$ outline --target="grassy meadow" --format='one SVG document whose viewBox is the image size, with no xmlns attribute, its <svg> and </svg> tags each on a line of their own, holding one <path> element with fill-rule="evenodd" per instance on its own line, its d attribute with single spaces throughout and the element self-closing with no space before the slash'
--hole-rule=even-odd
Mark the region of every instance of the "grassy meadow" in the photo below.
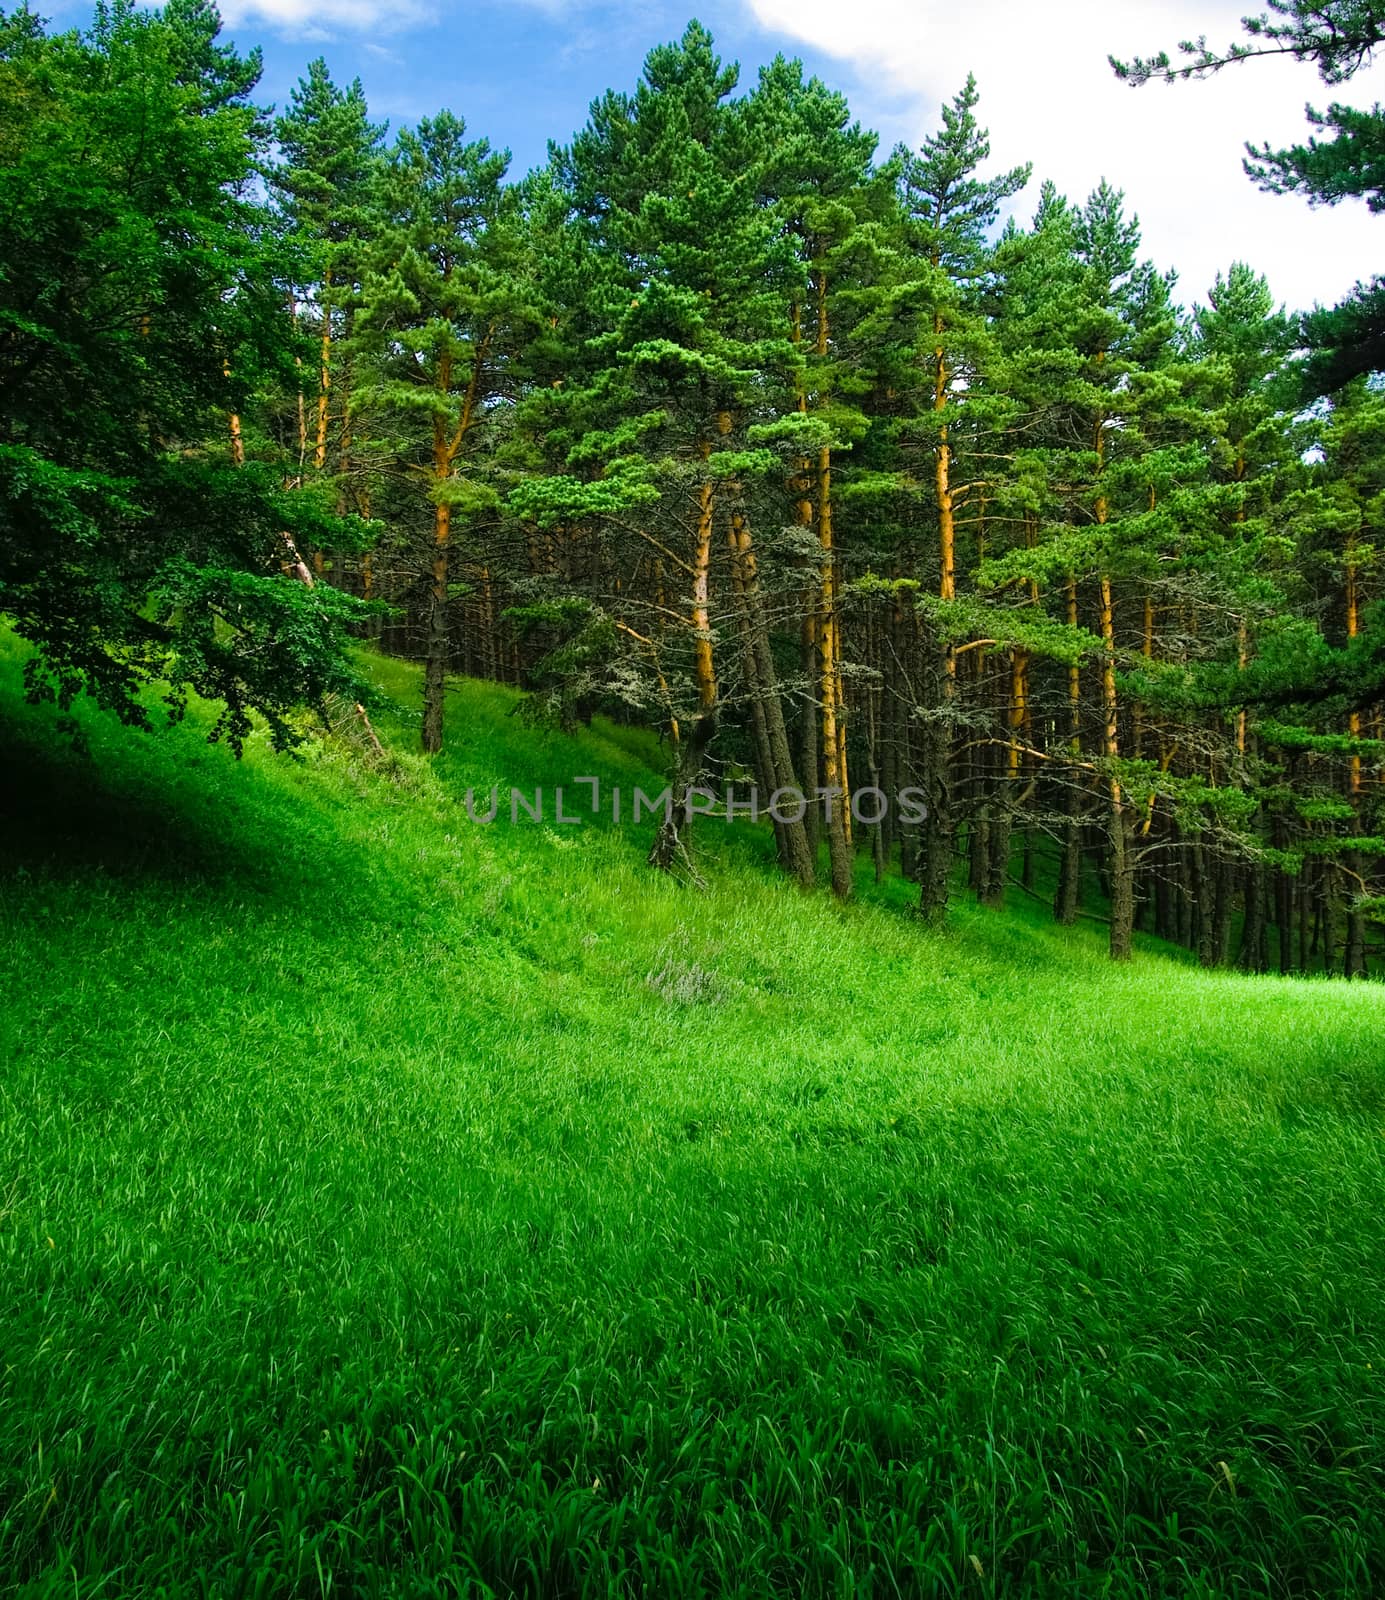
<svg viewBox="0 0 1385 1600">
<path fill-rule="evenodd" d="M 573 738 L 527 728 L 508 690 L 465 681 L 450 697 L 448 753 L 377 761 L 354 734 L 278 758 L 257 735 L 238 765 L 198 718 L 142 736 L 78 707 L 79 745 L 21 697 L 19 645 L 0 641 L 0 1589 L 24 1597 L 170 1596 L 1373 1596 L 1385 1582 L 1385 987 L 1205 973 L 1145 941 L 1128 970 L 1107 965 L 1100 926 L 1056 929 L 1036 902 L 997 915 L 959 901 L 946 932 L 925 933 L 896 882 L 844 909 L 777 879 L 762 830 L 702 825 L 707 891 L 682 889 L 643 866 L 650 826 L 473 825 L 461 801 L 467 787 L 552 785 L 581 773 L 652 785 L 658 753 L 648 736 L 601 722 Z M 418 701 L 413 669 L 381 659 L 370 670 L 401 706 Z M 411 753 L 417 734 L 404 711 L 377 719 L 394 750 Z"/>
</svg>

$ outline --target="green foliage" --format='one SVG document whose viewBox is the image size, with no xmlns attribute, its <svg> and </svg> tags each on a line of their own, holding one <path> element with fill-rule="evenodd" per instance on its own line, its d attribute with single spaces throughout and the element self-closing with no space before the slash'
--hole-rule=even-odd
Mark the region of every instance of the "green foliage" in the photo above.
<svg viewBox="0 0 1385 1600">
<path fill-rule="evenodd" d="M 961 309 L 965 301 L 958 288 L 986 270 L 990 236 L 1004 203 L 1025 187 L 1033 171 L 1029 163 L 993 177 L 978 176 L 990 157 L 989 137 L 974 115 L 980 98 L 975 76 L 970 74 L 962 90 L 942 107 L 942 127 L 927 137 L 917 154 L 900 147 L 896 152 L 904 210 L 909 221 L 908 243 L 943 275 L 935 281 L 944 307 Z"/>
<path fill-rule="evenodd" d="M 914 599 L 919 613 L 927 618 L 941 639 L 959 643 L 964 640 L 986 641 L 988 647 L 1018 647 L 1037 656 L 1072 665 L 1101 652 L 1101 641 L 1089 632 L 1026 607 L 989 604 L 984 596 L 967 595 L 947 602 L 926 593 Z"/>
<path fill-rule="evenodd" d="M 625 457 L 612 460 L 599 478 L 587 479 L 556 475 L 532 478 L 516 484 L 509 497 L 509 507 L 516 515 L 533 520 L 538 526 L 546 528 L 572 519 L 615 515 L 628 509 L 657 502 L 661 491 L 650 480 L 651 468 L 637 458 Z"/>
<path fill-rule="evenodd" d="M 1155 77 L 1169 81 L 1214 73 L 1227 65 L 1259 57 L 1284 54 L 1316 66 L 1325 84 L 1344 83 L 1369 60 L 1385 39 L 1385 12 L 1377 0 L 1267 0 L 1268 11 L 1241 19 L 1248 40 L 1234 41 L 1221 51 L 1209 49 L 1204 36 L 1179 43 L 1179 52 L 1187 59 L 1175 69 L 1167 52 L 1125 63 L 1110 59 L 1118 77 L 1138 87 Z"/>
<path fill-rule="evenodd" d="M 0 609 L 38 649 L 30 686 L 68 704 L 83 690 L 127 720 L 146 723 L 138 687 L 154 677 L 193 687 L 226 707 L 211 733 L 240 745 L 255 710 L 267 716 L 280 743 L 292 740 L 285 711 L 326 692 L 356 693 L 344 652 L 345 624 L 357 615 L 347 598 L 313 595 L 284 573 L 285 537 L 323 528 L 321 507 L 283 491 L 276 471 L 231 470 L 227 413 L 241 410 L 260 386 L 290 372 L 294 347 L 284 298 L 293 258 L 246 193 L 264 145 L 262 118 L 248 100 L 259 66 L 218 42 L 215 10 L 189 0 L 149 13 L 123 1 L 100 9 L 92 32 L 49 35 L 28 11 L 0 16 L 0 323 L 6 346 L 0 379 Z M 357 538 L 348 525 L 335 524 L 343 546 Z"/>
<path fill-rule="evenodd" d="M 436 437 L 449 445 L 455 428 L 476 413 L 475 401 L 490 396 L 488 386 L 465 407 L 472 378 L 488 382 L 487 362 L 501 322 L 515 309 L 515 289 L 502 266 L 507 203 L 503 184 L 509 152 L 493 151 L 486 139 L 467 141 L 465 123 L 448 111 L 421 120 L 416 131 L 402 129 L 377 180 L 380 220 L 367 253 L 363 303 L 354 323 L 358 354 L 374 360 L 359 382 L 357 400 L 362 406 L 402 412 L 425 426 L 406 446 L 421 464 L 431 461 Z"/>
<path fill-rule="evenodd" d="M 605 699 L 619 637 L 614 623 L 595 606 L 576 596 L 511 608 L 506 614 L 521 638 L 540 641 L 544 648 L 528 675 L 532 690 L 517 707 L 530 724 L 572 732 L 580 721 L 590 722 L 596 705 Z"/>
<path fill-rule="evenodd" d="M 785 778 L 825 761 L 828 719 L 848 771 L 928 791 L 933 818 L 920 832 L 938 892 L 960 828 L 974 847 L 997 817 L 989 899 L 1004 894 L 1010 829 L 1073 843 L 1109 799 L 1139 833 L 1140 896 L 1158 901 L 1162 853 L 1182 871 L 1212 835 L 1198 884 L 1313 839 L 1378 833 L 1378 707 L 1385 692 L 1385 612 L 1379 606 L 1385 412 L 1371 384 L 1355 382 L 1305 414 L 1296 409 L 1295 329 L 1258 275 L 1236 262 L 1187 314 L 1141 249 L 1138 223 L 1111 182 L 1074 205 L 1047 183 L 1029 225 L 999 219 L 1030 170 L 994 171 L 971 77 L 918 148 L 882 160 L 841 94 L 781 57 L 745 93 L 700 23 L 650 52 L 634 89 L 598 99 L 586 127 L 517 185 L 507 159 L 447 110 L 400 131 L 388 151 L 358 82 L 342 90 L 315 60 L 272 125 L 250 102 L 259 66 L 220 43 L 215 10 L 194 0 L 151 14 L 121 0 L 86 35 L 50 35 L 27 11 L 0 24 L 0 135 L 7 156 L 0 429 L 0 604 L 39 648 L 29 687 L 68 706 L 83 686 L 133 720 L 148 720 L 138 685 L 163 676 L 226 704 L 215 729 L 241 744 L 262 711 L 282 744 L 297 737 L 294 706 L 356 698 L 342 638 L 366 614 L 347 594 L 386 595 L 390 647 L 426 658 L 424 746 L 439 748 L 446 676 L 458 663 L 524 683 L 551 721 L 618 704 L 663 725 L 679 758 Z M 1347 38 L 1369 50 L 1370 9 L 1332 4 L 1248 24 L 1254 47 L 1285 48 L 1343 78 L 1353 70 Z M 1336 168 L 1333 141 L 1272 157 L 1279 182 L 1370 194 L 1370 122 L 1338 121 L 1358 165 Z M 880 830 L 878 870 L 915 872 L 914 840 Z M 1351 882 L 1316 882 L 1327 935 Z M 806 832 L 779 841 L 805 883 L 812 875 Z M 579 611 L 544 634 L 521 620 L 570 601 Z M 1255 818 L 1230 825 L 1225 790 L 1255 795 Z M 1222 908 L 1258 891 L 1219 879 Z M 848 888 L 841 829 L 833 887 Z M 1120 782 L 1149 810 L 1122 813 Z"/>
<path fill-rule="evenodd" d="M 360 275 L 362 251 L 376 231 L 377 221 L 371 191 L 386 125 L 371 122 L 359 78 L 342 92 L 332 80 L 325 61 L 319 57 L 309 64 L 307 76 L 291 91 L 289 111 L 275 121 L 275 139 L 280 158 L 269 174 L 273 187 L 306 252 L 314 259 L 316 282 L 335 280 L 339 290 L 351 286 Z M 330 315 L 330 290 L 321 314 Z"/>
</svg>

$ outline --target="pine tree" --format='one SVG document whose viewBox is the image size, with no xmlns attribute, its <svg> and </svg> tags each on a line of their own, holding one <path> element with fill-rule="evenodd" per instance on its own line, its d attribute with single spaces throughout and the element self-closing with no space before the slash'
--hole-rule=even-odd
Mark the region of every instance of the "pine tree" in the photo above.
<svg viewBox="0 0 1385 1600">
<path fill-rule="evenodd" d="M 846 99 L 815 79 L 805 79 L 801 63 L 780 57 L 763 70 L 740 120 L 745 156 L 763 206 L 796 261 L 796 271 L 780 325 L 797 355 L 777 421 L 759 426 L 754 437 L 787 453 L 791 464 L 787 490 L 792 521 L 803 531 L 809 582 L 802 627 L 803 673 L 812 688 L 817 715 L 802 718 L 799 768 L 808 790 L 821 789 L 833 893 L 846 899 L 853 885 L 843 608 L 845 557 L 834 477 L 834 456 L 865 434 L 867 422 L 857 403 L 862 381 L 850 347 L 849 328 L 859 313 L 850 303 L 862 260 L 876 244 L 874 235 L 890 204 L 889 178 L 872 168 L 876 139 L 852 121 Z"/>
<path fill-rule="evenodd" d="M 1084 684 L 1080 653 L 1068 657 L 1068 805 L 1056 908 L 1060 921 L 1076 916 L 1080 883 L 1084 772 L 1098 773 L 1106 802 L 1106 866 L 1111 902 L 1111 954 L 1127 959 L 1134 918 L 1136 808 L 1121 738 L 1119 584 L 1123 576 L 1145 581 L 1167 519 L 1153 516 L 1158 497 L 1156 435 L 1160 413 L 1178 393 L 1177 383 L 1161 369 L 1169 359 L 1175 325 L 1167 281 L 1138 259 L 1139 225 L 1124 213 L 1121 195 L 1103 182 L 1079 211 L 1046 186 L 1029 240 L 1013 232 L 1003 245 L 1005 277 L 999 302 L 1012 327 L 1008 383 L 1025 409 L 1023 435 L 1044 444 L 1026 450 L 1021 466 L 1022 495 L 1033 514 L 1053 518 L 1032 528 L 1033 538 L 994 568 L 992 582 L 1027 582 L 1034 596 L 1047 584 L 1062 585 L 1064 616 L 1076 645 L 1082 642 L 1080 594 L 1089 590 L 1097 649 L 1095 762 L 1083 760 Z"/>
<path fill-rule="evenodd" d="M 1385 815 L 1380 803 L 1382 681 L 1379 676 L 1381 563 L 1378 531 L 1385 506 L 1385 402 L 1379 392 L 1357 380 L 1308 424 L 1314 462 L 1301 492 L 1283 499 L 1276 531 L 1296 539 L 1293 575 L 1304 591 L 1288 595 L 1255 668 L 1253 691 L 1264 707 L 1260 725 L 1277 747 L 1302 765 L 1293 787 L 1298 808 L 1310 827 L 1303 851 L 1320 866 L 1329 930 L 1339 895 L 1345 906 L 1344 976 L 1354 978 L 1366 975 L 1366 919 L 1379 911 L 1380 862 L 1385 846 L 1378 835 Z M 1324 617 L 1319 638 L 1305 638 L 1304 615 Z"/>
<path fill-rule="evenodd" d="M 1027 184 L 1031 169 L 1026 165 L 989 178 L 979 175 L 990 154 L 989 136 L 975 118 L 980 95 L 971 76 L 942 113 L 942 127 L 915 152 L 898 151 L 904 213 L 905 299 L 919 321 L 912 341 L 923 386 L 914 391 L 921 439 L 929 451 L 938 555 L 935 593 L 946 607 L 958 598 L 958 511 L 983 504 L 988 488 L 994 498 L 993 461 L 969 461 L 969 482 L 959 486 L 955 473 L 959 442 L 984 447 L 997 420 L 985 404 L 992 352 L 983 296 L 992 262 L 988 236 L 1005 202 Z M 923 912 L 932 921 L 941 918 L 947 905 L 953 850 L 952 740 L 956 713 L 958 659 L 950 641 L 936 637 L 932 627 L 927 655 L 936 707 L 929 723 L 923 782 L 929 798 L 929 816 L 920 873 Z M 982 868 L 983 893 L 994 902 L 1002 896 L 1009 851 L 1008 810 L 1002 806 L 994 849 L 996 869 Z"/>
<path fill-rule="evenodd" d="M 734 69 L 723 68 L 705 31 L 694 23 L 678 43 L 653 50 L 634 95 L 609 95 L 592 107 L 592 121 L 567 150 L 554 152 L 554 168 L 570 199 L 576 225 L 592 239 L 595 262 L 593 301 L 598 328 L 588 342 L 593 358 L 559 401 L 544 399 L 541 412 L 561 422 L 568 444 L 565 474 L 524 498 L 550 524 L 581 523 L 605 541 L 629 533 L 618 513 L 641 503 L 635 568 L 646 573 L 644 597 L 628 588 L 603 598 L 617 628 L 656 681 L 675 758 L 672 799 L 651 856 L 658 866 L 691 866 L 686 839 L 688 804 L 728 710 L 725 674 L 718 661 L 723 625 L 749 630 L 741 657 L 752 717 L 765 718 L 763 761 L 782 775 L 787 744 L 768 704 L 771 667 L 762 633 L 761 599 L 751 541 L 747 485 L 775 464 L 768 450 L 748 447 L 747 431 L 762 415 L 771 374 L 790 364 L 788 341 L 773 339 L 776 303 L 793 262 L 742 180 L 724 99 L 736 83 Z M 811 876 L 799 823 L 780 839 L 790 871 Z M 731 593 L 718 595 L 714 578 L 725 550 Z"/>
<path fill-rule="evenodd" d="M 280 157 L 269 178 L 305 255 L 320 348 L 318 388 L 311 442 L 313 464 L 319 474 L 327 470 L 330 409 L 336 345 L 344 341 L 349 349 L 353 316 L 358 305 L 365 252 L 378 226 L 373 211 L 375 173 L 386 125 L 371 122 L 359 78 L 343 91 L 334 84 L 324 60 L 316 58 L 291 92 L 289 111 L 277 119 L 274 130 Z M 349 374 L 342 386 L 346 399 L 339 421 L 336 469 L 342 478 L 349 470 L 349 398 L 351 386 Z M 305 420 L 302 448 L 306 457 L 309 444 Z"/>
<path fill-rule="evenodd" d="M 355 352 L 362 366 L 355 399 L 379 415 L 381 429 L 395 434 L 390 469 L 424 491 L 405 502 L 427 512 L 429 536 L 415 523 L 405 544 L 409 560 L 426 544 L 427 599 L 422 741 L 426 753 L 442 748 L 445 681 L 452 645 L 450 618 L 455 529 L 495 519 L 501 499 L 483 441 L 498 428 L 512 350 L 536 318 L 526 283 L 514 273 L 513 208 L 503 187 L 509 153 L 493 151 L 486 139 L 467 141 L 462 120 L 445 111 L 399 134 L 380 179 L 381 234 L 368 252 L 361 308 L 355 319 Z"/>
</svg>

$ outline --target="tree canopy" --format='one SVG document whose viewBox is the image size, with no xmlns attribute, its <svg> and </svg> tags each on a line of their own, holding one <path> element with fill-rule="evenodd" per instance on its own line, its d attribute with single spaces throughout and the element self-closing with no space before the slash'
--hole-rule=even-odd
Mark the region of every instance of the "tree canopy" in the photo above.
<svg viewBox="0 0 1385 1600">
<path fill-rule="evenodd" d="M 26 10 L 0 21 L 0 378 L 1 610 L 34 646 L 30 691 L 67 701 L 84 689 L 130 720 L 147 721 L 152 684 L 178 709 L 191 690 L 221 702 L 219 730 L 239 746 L 260 713 L 280 743 L 293 740 L 292 708 L 356 700 L 351 636 L 422 662 L 421 743 L 442 749 L 448 676 L 464 671 L 517 685 L 527 717 L 568 726 L 601 711 L 658 728 L 670 783 L 650 861 L 699 880 L 695 811 L 754 786 L 785 872 L 849 898 L 861 866 L 910 881 L 929 920 L 965 891 L 998 910 L 1013 893 L 1049 897 L 1058 920 L 1103 916 L 1119 960 L 1141 926 L 1183 942 L 1206 962 L 1366 970 L 1382 898 L 1385 609 L 1380 603 L 1380 392 L 1370 377 L 1374 290 L 1303 323 L 1279 307 L 1263 275 L 1237 259 L 1184 305 L 1173 273 L 1151 261 L 1116 173 L 1079 198 L 992 159 L 979 80 L 962 82 L 919 147 L 882 152 L 840 93 L 781 56 L 746 84 L 700 23 L 650 51 L 637 83 L 598 97 L 584 126 L 528 175 L 446 108 L 388 136 L 357 81 L 343 88 L 314 60 L 277 118 L 254 102 L 259 62 L 222 42 L 216 11 L 197 0 L 149 11 L 118 0 L 85 32 L 51 32 Z M 1190 40 L 1181 67 L 1160 56 L 1119 70 L 1133 81 L 1210 71 L 1270 50 L 1291 53 L 1344 83 L 1376 46 L 1372 7 L 1283 4 L 1221 56 Z M 1331 110 L 1332 140 L 1251 156 L 1258 181 L 1331 203 L 1350 194 L 1375 202 L 1374 116 Z M 1298 350 L 1307 329 L 1328 394 L 1304 411 Z"/>
<path fill-rule="evenodd" d="M 29 670 L 32 690 L 68 701 L 83 688 L 130 721 L 148 718 L 138 689 L 151 681 L 223 702 L 222 731 L 239 743 L 258 710 L 282 740 L 291 707 L 355 688 L 343 656 L 344 627 L 358 609 L 345 593 L 309 589 L 283 572 L 295 542 L 357 539 L 315 496 L 287 488 L 275 453 L 234 449 L 229 424 L 264 386 L 292 381 L 294 342 L 287 298 L 295 257 L 283 230 L 258 200 L 254 182 L 266 147 L 263 116 L 250 101 L 260 63 L 218 43 L 219 18 L 202 0 L 175 0 L 159 13 L 119 0 L 100 9 L 90 31 L 49 35 L 29 10 L 0 15 L 0 338 L 0 607 L 39 650 Z"/>
</svg>

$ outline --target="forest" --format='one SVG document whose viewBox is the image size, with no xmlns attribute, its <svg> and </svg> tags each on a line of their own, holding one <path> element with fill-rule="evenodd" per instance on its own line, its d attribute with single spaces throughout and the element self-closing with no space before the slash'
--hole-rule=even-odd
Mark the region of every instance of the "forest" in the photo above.
<svg viewBox="0 0 1385 1600">
<path fill-rule="evenodd" d="M 1149 259 L 1117 171 L 1084 196 L 992 159 L 981 62 L 917 147 L 883 148 L 838 90 L 781 54 L 747 81 L 696 20 L 524 174 L 457 109 L 392 127 L 319 57 L 278 108 L 260 100 L 261 53 L 229 41 L 212 0 L 101 0 L 89 25 L 62 31 L 27 7 L 0 11 L 0 1594 L 1365 1597 L 1385 1587 L 1384 1259 L 1376 1225 L 1385 1183 L 1385 278 L 1327 309 L 1286 306 L 1234 247 L 1209 285 Z M 1105 69 L 1166 104 L 1276 52 L 1336 94 L 1385 41 L 1375 0 L 1278 0 L 1223 52 L 1201 40 Z M 1275 193 L 1385 208 L 1383 113 L 1330 104 L 1296 147 L 1249 147 L 1248 179 Z M 511 810 L 510 786 L 569 797 L 589 826 L 566 831 Z M 642 821 L 597 805 L 612 787 L 661 796 Z"/>
<path fill-rule="evenodd" d="M 525 177 L 450 110 L 388 135 L 357 82 L 343 87 L 315 60 L 278 117 L 255 107 L 256 60 L 218 42 L 213 12 L 188 3 L 155 17 L 116 4 L 87 36 L 50 35 L 24 10 L 5 21 L 5 112 L 15 197 L 7 216 L 6 482 L 14 517 L 3 576 L 6 611 L 37 648 L 30 689 L 68 701 L 79 688 L 129 715 L 133 685 L 154 675 L 221 701 L 233 744 L 258 711 L 282 731 L 292 704 L 358 699 L 342 643 L 353 634 L 423 663 L 422 749 L 442 748 L 444 683 L 458 671 L 523 688 L 526 715 L 567 728 L 601 710 L 663 731 L 675 793 L 655 864 L 698 878 L 682 795 L 704 784 L 802 793 L 772 821 L 784 872 L 847 897 L 856 853 L 916 884 L 925 919 L 945 916 L 958 859 L 983 904 L 1042 893 L 1060 922 L 1107 915 L 1112 957 L 1127 959 L 1136 927 L 1187 947 L 1206 965 L 1365 975 L 1380 940 L 1382 705 L 1379 539 L 1384 402 L 1359 356 L 1361 328 L 1304 330 L 1252 268 L 1234 261 L 1185 308 L 1112 182 L 1073 200 L 1044 185 L 1032 217 L 1008 212 L 1030 169 L 994 169 L 976 81 L 963 83 L 921 148 L 882 153 L 839 94 L 780 58 L 744 88 L 699 24 L 649 54 L 640 84 L 595 101 L 588 123 Z M 1317 144 L 1261 156 L 1266 183 L 1328 187 Z M 904 819 L 903 790 L 926 796 L 924 821 Z"/>
</svg>

